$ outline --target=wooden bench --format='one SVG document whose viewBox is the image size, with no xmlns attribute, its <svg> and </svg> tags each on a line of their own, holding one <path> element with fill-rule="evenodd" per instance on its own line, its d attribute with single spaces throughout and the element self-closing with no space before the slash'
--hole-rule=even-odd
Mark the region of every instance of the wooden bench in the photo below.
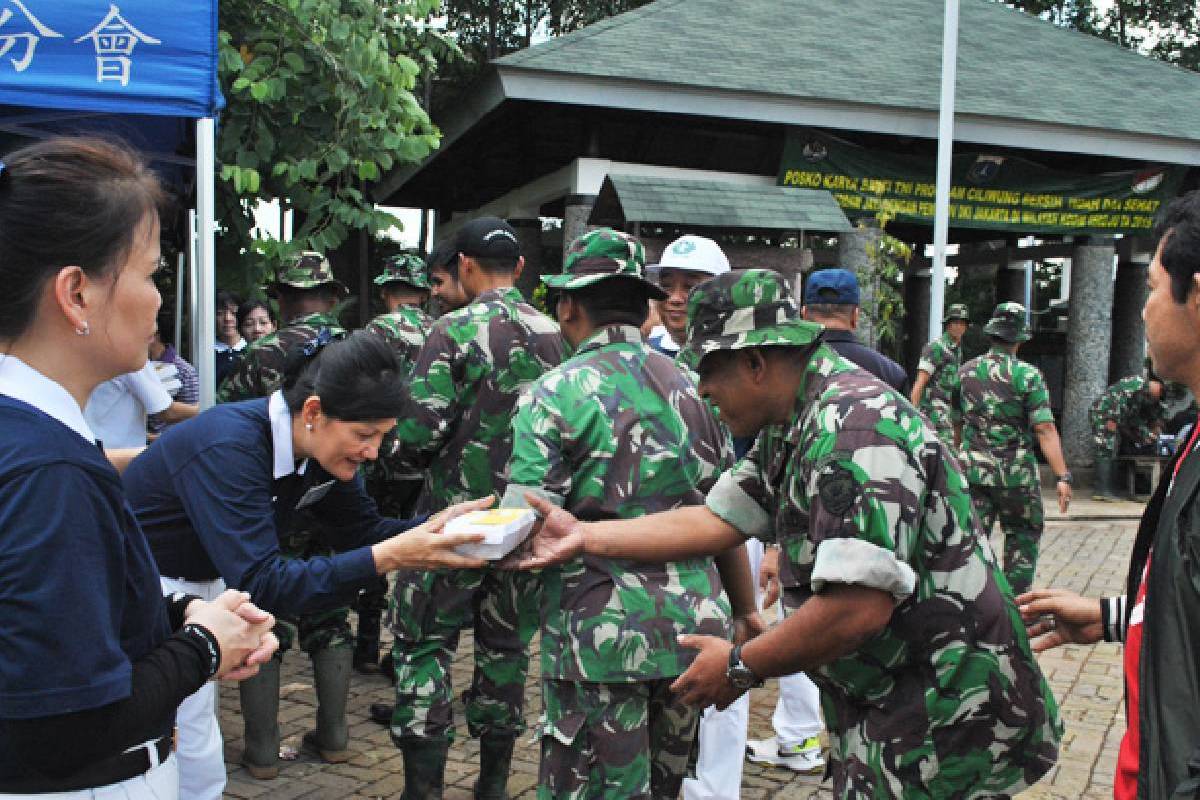
<svg viewBox="0 0 1200 800">
<path fill-rule="evenodd" d="M 1125 467 L 1126 485 L 1128 490 L 1127 495 L 1130 499 L 1137 499 L 1136 480 L 1139 470 L 1149 470 L 1151 491 L 1158 485 L 1164 465 L 1170 460 L 1168 456 L 1140 455 L 1138 456 L 1120 456 L 1117 461 L 1118 468 Z"/>
</svg>

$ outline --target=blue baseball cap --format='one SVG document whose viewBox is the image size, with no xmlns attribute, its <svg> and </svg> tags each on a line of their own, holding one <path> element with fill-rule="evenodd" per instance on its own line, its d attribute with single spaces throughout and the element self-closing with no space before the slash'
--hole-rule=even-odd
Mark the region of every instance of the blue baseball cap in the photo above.
<svg viewBox="0 0 1200 800">
<path fill-rule="evenodd" d="M 856 276 L 848 270 L 836 268 L 816 271 L 809 274 L 805 284 L 803 300 L 804 304 L 860 305 L 860 289 Z"/>
</svg>

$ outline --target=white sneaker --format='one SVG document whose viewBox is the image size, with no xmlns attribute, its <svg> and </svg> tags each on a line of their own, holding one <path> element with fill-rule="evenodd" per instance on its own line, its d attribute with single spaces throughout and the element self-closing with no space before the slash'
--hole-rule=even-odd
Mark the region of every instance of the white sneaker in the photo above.
<svg viewBox="0 0 1200 800">
<path fill-rule="evenodd" d="M 819 738 L 815 736 L 805 740 L 802 744 L 784 747 L 779 744 L 777 737 L 761 740 L 748 740 L 746 756 L 753 763 L 787 768 L 798 773 L 807 774 L 818 774 L 824 771 L 825 763 L 821 749 Z"/>
</svg>

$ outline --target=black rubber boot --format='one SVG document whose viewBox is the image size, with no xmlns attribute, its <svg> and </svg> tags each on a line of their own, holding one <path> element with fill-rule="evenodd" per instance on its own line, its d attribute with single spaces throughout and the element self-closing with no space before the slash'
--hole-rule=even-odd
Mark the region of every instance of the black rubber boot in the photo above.
<svg viewBox="0 0 1200 800">
<path fill-rule="evenodd" d="M 443 800 L 444 777 L 449 741 L 445 738 L 403 737 L 395 740 L 401 750 L 404 763 L 405 785 L 400 800 Z"/>
<path fill-rule="evenodd" d="M 280 660 L 273 658 L 260 667 L 259 674 L 238 684 L 244 724 L 244 744 L 242 763 L 251 776 L 262 781 L 277 778 L 279 771 L 280 728 L 278 722 L 280 671 Z"/>
<path fill-rule="evenodd" d="M 1092 499 L 1107 502 L 1119 500 L 1114 491 L 1114 486 L 1116 475 L 1116 463 L 1112 458 L 1104 457 L 1097 457 L 1095 461 Z"/>
<path fill-rule="evenodd" d="M 349 760 L 352 754 L 348 747 L 349 738 L 346 711 L 351 673 L 352 652 L 345 648 L 327 648 L 311 653 L 318 705 L 316 730 L 305 734 L 302 741 L 305 747 L 318 753 L 323 760 L 329 763 L 343 763 Z"/>
<path fill-rule="evenodd" d="M 482 736 L 480 742 L 480 774 L 474 788 L 474 797 L 478 800 L 508 800 L 507 789 L 507 782 L 510 772 L 511 762 L 516 736 L 504 733 L 489 733 Z"/>
<path fill-rule="evenodd" d="M 380 640 L 380 630 L 382 613 L 379 609 L 359 610 L 355 645 L 353 657 L 353 666 L 356 671 L 365 674 L 378 674 L 380 670 L 379 656 Z"/>
</svg>

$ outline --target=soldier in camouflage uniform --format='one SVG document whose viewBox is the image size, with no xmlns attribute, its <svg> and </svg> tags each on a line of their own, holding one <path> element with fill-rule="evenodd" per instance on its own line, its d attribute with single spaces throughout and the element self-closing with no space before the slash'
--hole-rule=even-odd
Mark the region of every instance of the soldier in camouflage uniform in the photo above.
<svg viewBox="0 0 1200 800">
<path fill-rule="evenodd" d="M 329 261 L 318 252 L 303 252 L 279 269 L 274 280 L 268 287 L 268 294 L 277 299 L 282 324 L 279 330 L 254 342 L 246 348 L 243 359 L 222 384 L 218 393 L 218 402 L 232 402 L 269 396 L 280 388 L 287 354 L 295 348 L 316 339 L 320 331 L 327 330 L 332 337 L 345 336 L 345 331 L 331 312 L 340 297 L 346 294 L 345 286 L 335 279 Z M 349 609 L 344 607 L 295 618 L 279 618 L 274 632 L 281 643 L 275 659 L 280 659 L 298 638 L 300 649 L 313 657 L 315 680 L 347 685 L 353 639 L 348 620 Z M 238 684 L 244 717 L 274 718 L 278 710 L 278 695 L 271 681 L 252 679 Z M 318 538 L 315 520 L 281 532 L 280 549 L 283 557 L 305 559 L 326 554 L 330 551 Z M 330 669 L 317 668 L 317 662 L 331 665 Z M 341 692 L 324 692 L 324 698 Z M 258 735 L 247 728 L 247 737 Z"/>
<path fill-rule="evenodd" d="M 961 417 L 958 409 L 959 371 L 961 364 L 961 341 L 969 325 L 969 314 L 965 305 L 953 304 L 947 310 L 943 321 L 945 329 L 941 337 L 926 344 L 921 353 L 916 377 L 911 394 L 912 403 L 929 419 L 938 435 L 948 447 L 956 448 L 957 429 L 961 426 Z"/>
<path fill-rule="evenodd" d="M 340 336 L 346 333 L 332 312 L 339 299 L 347 294 L 345 286 L 334 278 L 330 264 L 319 252 L 303 252 L 277 271 L 275 280 L 267 287 L 268 294 L 278 302 L 281 327 L 274 333 L 261 338 L 247 347 L 241 362 L 219 387 L 217 402 L 233 402 L 268 396 L 280 387 L 286 355 L 295 347 L 313 339 L 321 328 L 327 328 L 334 334 Z"/>
<path fill-rule="evenodd" d="M 1107 501 L 1117 499 L 1114 491 L 1117 459 L 1122 442 L 1136 446 L 1152 444 L 1156 441 L 1167 413 L 1164 384 L 1153 375 L 1147 376 L 1129 376 L 1110 386 L 1092 405 L 1089 411 L 1089 419 L 1093 436 L 1095 475 L 1093 499 Z"/>
<path fill-rule="evenodd" d="M 420 257 L 412 254 L 398 254 L 386 260 L 382 273 L 374 279 L 387 311 L 375 317 L 364 329 L 381 337 L 393 347 L 406 375 L 411 373 L 412 366 L 432 324 L 432 319 L 422 308 L 429 299 L 431 289 L 425 263 Z M 421 472 L 392 473 L 385 461 L 375 460 L 364 465 L 363 472 L 368 491 L 386 517 L 410 518 L 424 482 Z M 371 674 L 379 671 L 380 626 L 383 612 L 387 609 L 387 578 L 381 575 L 375 586 L 360 592 L 353 606 L 358 616 L 353 665 L 360 672 Z M 385 451 L 395 445 L 390 434 L 382 447 Z"/>
<path fill-rule="evenodd" d="M 969 481 L 972 501 L 985 533 L 989 535 L 995 522 L 999 521 L 1004 539 L 1004 573 L 1014 594 L 1026 592 L 1032 585 L 1044 523 L 1040 476 L 1034 449 L 1035 434 L 1045 458 L 1056 475 L 1060 509 L 1065 513 L 1070 500 L 1072 479 L 1064 459 L 1042 371 L 1015 356 L 1019 345 L 1031 338 L 1024 307 L 1014 301 L 998 304 L 983 331 L 991 337 L 992 345 L 988 352 L 968 362 L 960 370 L 960 407 L 963 417 L 961 459 Z"/>
<path fill-rule="evenodd" d="M 805 669 L 819 686 L 832 745 L 830 764 L 834 796 L 841 798 L 1008 798 L 1046 773 L 1056 760 L 1061 728 L 1053 696 L 1031 653 L 1026 632 L 986 539 L 973 516 L 965 478 L 952 455 L 906 398 L 820 343 L 820 327 L 802 321 L 783 277 L 768 270 L 745 270 L 718 277 L 692 291 L 686 354 L 699 362 L 700 392 L 714 400 L 734 436 L 758 432 L 755 447 L 708 492 L 707 507 L 678 509 L 633 520 L 584 522 L 535 498 L 531 504 L 547 517 L 518 566 L 543 567 L 583 553 L 650 561 L 727 549 L 750 535 L 781 544 L 785 620 L 740 648 L 710 636 L 682 637 L 700 654 L 673 687 L 685 702 L 723 707 L 761 679 Z"/>
<path fill-rule="evenodd" d="M 398 449 L 390 458 L 397 469 L 427 469 L 429 484 L 421 505 L 437 511 L 463 499 L 504 492 L 504 472 L 512 446 L 512 412 L 521 391 L 562 360 L 563 343 L 556 324 L 527 304 L 512 283 L 523 264 L 515 232 L 504 221 L 490 217 L 469 221 L 456 235 L 459 282 L 472 299 L 468 305 L 437 320 L 416 360 L 409 396 L 396 430 Z M 454 734 L 451 706 L 450 664 L 461 629 L 474 620 L 475 669 L 473 682 L 466 694 L 466 716 L 470 735 L 481 738 L 481 771 L 476 797 L 504 797 L 514 739 L 524 727 L 522 712 L 529 643 L 537 627 L 539 594 L 537 578 L 490 569 L 478 571 L 397 573 L 391 626 L 395 636 L 396 702 L 390 733 L 404 754 L 407 798 L 441 797 L 446 751 Z"/>
<path fill-rule="evenodd" d="M 551 290 L 560 290 L 556 316 L 575 355 L 534 383 L 517 404 L 508 494 L 520 485 L 538 487 L 564 500 L 566 508 L 582 519 L 631 518 L 684 505 L 698 505 L 732 459 L 727 439 L 686 374 L 670 358 L 647 348 L 638 329 L 648 313 L 648 298 L 662 300 L 667 294 L 643 278 L 644 252 L 638 240 L 607 228 L 586 233 L 569 247 L 563 274 L 541 278 Z M 638 564 L 601 558 L 576 560 L 544 572 L 541 645 L 544 710 L 538 797 L 544 799 L 678 797 L 700 713 L 673 698 L 668 687 L 689 665 L 692 653 L 677 646 L 677 635 L 700 632 L 724 637 L 728 611 L 712 558 L 700 557 L 663 564 Z M 743 611 L 755 612 L 744 547 L 724 555 L 721 577 L 742 582 Z"/>
</svg>

